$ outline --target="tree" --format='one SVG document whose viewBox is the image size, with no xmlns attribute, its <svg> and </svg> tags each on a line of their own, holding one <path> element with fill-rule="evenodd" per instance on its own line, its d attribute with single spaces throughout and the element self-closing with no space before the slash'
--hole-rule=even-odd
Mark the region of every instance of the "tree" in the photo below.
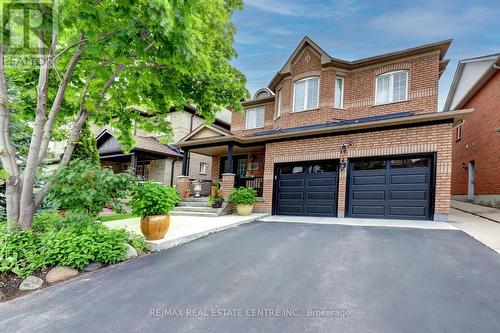
<svg viewBox="0 0 500 333">
<path fill-rule="evenodd" d="M 210 123 L 222 107 L 229 107 L 237 111 L 241 110 L 240 101 L 249 95 L 244 87 L 245 77 L 229 63 L 236 54 L 233 48 L 235 29 L 231 21 L 233 11 L 242 8 L 242 0 L 185 1 L 181 0 L 140 0 L 130 1 L 108 0 L 58 0 L 57 15 L 50 15 L 50 8 L 38 2 L 38 8 L 43 18 L 39 28 L 33 30 L 38 40 L 37 57 L 39 65 L 27 68 L 8 66 L 17 55 L 7 42 L 8 32 L 15 32 L 6 17 L 2 18 L 2 41 L 0 48 L 0 156 L 3 167 L 10 175 L 6 182 L 7 219 L 15 221 L 24 229 L 29 228 L 35 211 L 45 196 L 51 184 L 50 179 L 39 190 L 34 191 L 37 172 L 47 153 L 49 143 L 60 129 L 71 124 L 64 153 L 58 167 L 64 168 L 69 162 L 83 125 L 90 119 L 98 125 L 111 124 L 117 131 L 117 136 L 122 146 L 131 148 L 133 144 L 133 123 L 146 130 L 168 134 L 170 127 L 167 116 L 172 106 L 181 111 L 186 104 L 195 105 L 198 113 Z M 32 129 L 30 142 L 23 167 L 18 165 L 20 154 L 14 147 L 9 129 L 13 113 L 23 116 Z M 144 117 L 138 112 L 139 108 L 148 112 L 150 117 Z M 55 19 L 59 29 L 49 29 Z M 19 1 L 2 1 L 8 5 Z"/>
<path fill-rule="evenodd" d="M 96 140 L 88 124 L 84 124 L 80 132 L 80 136 L 78 142 L 75 143 L 75 147 L 70 160 L 74 160 L 78 159 L 87 161 L 96 165 L 100 164 L 99 154 L 96 143 Z"/>
</svg>

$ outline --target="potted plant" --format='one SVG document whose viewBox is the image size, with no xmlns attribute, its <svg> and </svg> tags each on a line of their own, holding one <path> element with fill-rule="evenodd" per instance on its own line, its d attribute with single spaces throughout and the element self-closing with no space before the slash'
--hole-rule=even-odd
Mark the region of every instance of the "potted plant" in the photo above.
<svg viewBox="0 0 500 333">
<path fill-rule="evenodd" d="M 221 208 L 224 198 L 217 193 L 213 195 L 211 195 L 208 199 L 208 204 L 213 208 Z"/>
<path fill-rule="evenodd" d="M 175 188 L 169 187 L 150 181 L 145 181 L 142 185 L 138 186 L 134 191 L 132 195 L 132 199 L 130 203 L 133 213 L 141 217 L 140 225 L 141 231 L 147 240 L 155 240 L 162 239 L 168 230 L 170 222 L 170 217 L 168 213 L 181 200 L 177 191 Z"/>
<path fill-rule="evenodd" d="M 251 214 L 253 210 L 253 206 L 256 201 L 256 191 L 252 188 L 239 187 L 233 190 L 229 197 L 229 201 L 236 206 L 238 214 L 243 216 Z"/>
</svg>

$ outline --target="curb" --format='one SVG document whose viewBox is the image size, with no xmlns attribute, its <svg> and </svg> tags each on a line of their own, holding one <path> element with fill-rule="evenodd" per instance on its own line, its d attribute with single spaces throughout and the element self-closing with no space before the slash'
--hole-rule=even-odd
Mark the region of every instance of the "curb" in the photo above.
<svg viewBox="0 0 500 333">
<path fill-rule="evenodd" d="M 187 243 L 200 238 L 204 237 L 208 235 L 245 224 L 250 223 L 255 221 L 269 216 L 269 214 L 260 214 L 262 215 L 252 217 L 235 223 L 206 230 L 196 233 L 188 235 L 183 236 L 179 238 L 168 241 L 161 243 L 155 243 L 146 241 L 148 249 L 153 252 L 156 252 L 164 250 L 183 244 Z"/>
</svg>

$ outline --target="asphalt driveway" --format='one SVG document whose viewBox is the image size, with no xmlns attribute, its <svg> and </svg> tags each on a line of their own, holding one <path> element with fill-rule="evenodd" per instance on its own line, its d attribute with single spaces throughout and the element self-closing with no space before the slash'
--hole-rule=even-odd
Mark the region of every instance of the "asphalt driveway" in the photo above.
<svg viewBox="0 0 500 333">
<path fill-rule="evenodd" d="M 2 332 L 150 332 L 263 332 L 317 332 L 500 332 L 500 255 L 460 231 L 286 223 L 263 223 L 257 222 L 215 234 L 175 248 L 87 275 L 81 278 L 46 289 L 34 294 L 0 305 L 0 327 Z"/>
</svg>

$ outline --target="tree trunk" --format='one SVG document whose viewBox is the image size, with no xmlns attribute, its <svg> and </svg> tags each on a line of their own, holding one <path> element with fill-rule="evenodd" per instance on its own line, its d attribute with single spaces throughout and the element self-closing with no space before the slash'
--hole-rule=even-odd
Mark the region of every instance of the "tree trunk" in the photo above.
<svg viewBox="0 0 500 333">
<path fill-rule="evenodd" d="M 9 232 L 13 232 L 17 226 L 15 225 L 19 218 L 20 206 L 20 186 L 19 179 L 15 177 L 10 177 L 6 182 L 6 189 L 5 193 L 6 199 L 7 227 L 8 225 Z"/>
</svg>

